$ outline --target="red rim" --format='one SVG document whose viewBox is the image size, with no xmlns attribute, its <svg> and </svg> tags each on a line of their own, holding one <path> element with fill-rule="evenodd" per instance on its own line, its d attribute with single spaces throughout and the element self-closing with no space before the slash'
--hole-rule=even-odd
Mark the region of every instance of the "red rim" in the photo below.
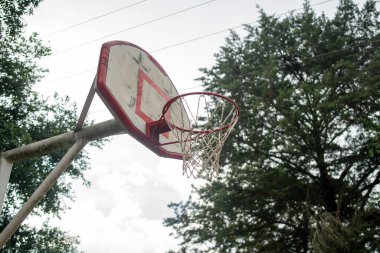
<svg viewBox="0 0 380 253">
<path fill-rule="evenodd" d="M 162 117 L 165 119 L 166 123 L 174 128 L 184 132 L 200 133 L 209 134 L 209 133 L 214 132 L 220 131 L 228 128 L 232 126 L 237 120 L 240 114 L 240 109 L 238 105 L 231 99 L 223 95 L 217 93 L 209 92 L 191 92 L 189 93 L 182 94 L 174 97 L 167 101 L 167 102 L 164 106 L 162 112 Z M 209 130 L 193 130 L 180 127 L 175 125 L 170 122 L 166 121 L 165 117 L 164 116 L 174 102 L 183 97 L 190 96 L 192 95 L 202 95 L 213 96 L 221 98 L 223 100 L 225 100 L 235 107 L 236 111 L 236 113 L 234 116 L 233 120 L 228 124 L 215 129 Z"/>
</svg>

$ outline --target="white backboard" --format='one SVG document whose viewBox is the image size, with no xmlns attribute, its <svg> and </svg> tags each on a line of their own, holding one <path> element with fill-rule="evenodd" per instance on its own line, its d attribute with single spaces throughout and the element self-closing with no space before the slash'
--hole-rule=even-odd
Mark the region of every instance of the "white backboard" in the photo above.
<svg viewBox="0 0 380 253">
<path fill-rule="evenodd" d="M 164 70 L 152 56 L 144 50 L 133 44 L 122 41 L 114 41 L 103 44 L 101 51 L 95 85 L 95 89 L 115 118 L 121 122 L 126 128 L 129 134 L 160 156 L 179 159 L 182 159 L 180 144 L 173 144 L 161 146 L 154 143 L 151 139 L 146 136 L 146 125 L 151 122 L 160 119 L 164 105 L 171 98 L 178 95 L 176 88 Z M 159 142 L 164 143 L 178 141 L 170 131 L 159 135 Z"/>
</svg>

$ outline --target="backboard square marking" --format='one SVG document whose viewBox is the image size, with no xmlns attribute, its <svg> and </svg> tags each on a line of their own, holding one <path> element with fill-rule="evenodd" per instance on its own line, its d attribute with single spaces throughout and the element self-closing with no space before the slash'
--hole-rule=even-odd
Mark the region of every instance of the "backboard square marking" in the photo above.
<svg viewBox="0 0 380 253">
<path fill-rule="evenodd" d="M 144 86 L 146 90 L 148 87 L 145 85 L 147 85 L 151 86 L 149 88 L 153 88 L 157 95 L 162 98 L 162 105 L 156 104 L 154 104 L 150 106 L 159 106 L 163 107 L 163 106 L 170 98 L 154 81 L 150 79 L 148 75 L 141 69 L 139 69 L 138 77 L 139 75 L 138 83 L 138 87 L 137 91 L 138 91 L 136 99 L 136 114 L 147 123 L 158 120 L 161 115 L 158 115 L 157 118 L 152 118 L 152 115 L 148 115 L 148 114 L 144 112 L 143 107 L 144 107 L 142 103 L 144 102 L 143 95 L 147 92 L 143 92 Z M 169 133 L 167 132 L 162 134 L 165 138 L 169 139 Z"/>
<path fill-rule="evenodd" d="M 131 43 L 123 41 L 111 41 L 103 44 L 101 49 L 96 80 L 94 87 L 96 91 L 114 117 L 122 123 L 126 130 L 126 132 L 159 156 L 177 159 L 182 159 L 182 153 L 180 145 L 176 144 L 171 144 L 162 146 L 157 144 L 174 142 L 178 139 L 171 131 L 164 135 L 160 133 L 158 140 L 154 140 L 146 135 L 147 129 L 147 124 L 158 120 L 162 115 L 162 110 L 167 101 L 173 97 L 178 95 L 178 92 L 167 74 L 158 62 L 148 53 L 143 49 Z M 165 117 L 166 119 L 174 117 L 182 112 L 175 111 Z M 184 108 L 178 108 L 179 111 Z"/>
</svg>

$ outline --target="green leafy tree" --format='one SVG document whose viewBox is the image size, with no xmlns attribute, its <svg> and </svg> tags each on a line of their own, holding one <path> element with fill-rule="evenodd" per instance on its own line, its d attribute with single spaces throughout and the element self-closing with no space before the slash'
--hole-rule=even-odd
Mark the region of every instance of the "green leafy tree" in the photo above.
<svg viewBox="0 0 380 253">
<path fill-rule="evenodd" d="M 34 8 L 39 4 L 41 0 L 29 0 L 25 1 L 3 0 L 0 4 L 0 141 L 0 151 L 7 150 L 73 130 L 76 122 L 75 104 L 70 103 L 68 98 L 61 98 L 56 95 L 51 100 L 43 98 L 32 89 L 33 85 L 41 79 L 47 70 L 41 68 L 37 65 L 36 60 L 50 54 L 50 49 L 42 45 L 36 33 L 25 37 L 24 30 L 23 15 L 32 14 Z M 64 155 L 67 150 L 61 150 L 46 156 L 20 162 L 14 164 L 3 209 L 0 218 L 0 229 L 3 230 L 10 220 L 29 197 Z M 77 237 L 70 236 L 57 228 L 52 228 L 45 224 L 39 229 L 23 225 L 10 240 L 2 252 L 75 252 L 79 241 Z M 41 201 L 34 213 L 40 215 L 59 216 L 67 207 L 67 200 L 73 198 L 73 192 L 67 179 L 61 178 Z M 84 185 L 89 185 L 88 181 L 84 179 L 83 173 L 88 167 L 88 160 L 85 152 L 81 152 L 66 173 L 69 178 L 83 180 Z M 95 145 L 100 145 L 99 141 Z"/>
<path fill-rule="evenodd" d="M 225 166 L 221 177 L 200 187 L 195 188 L 190 198 L 184 202 L 170 204 L 175 216 L 165 219 L 165 225 L 174 228 L 176 238 L 181 238 L 181 252 L 188 252 L 376 252 L 380 251 L 380 206 L 379 202 L 380 160 L 380 31 L 379 14 L 374 1 L 367 1 L 361 8 L 351 0 L 341 0 L 334 16 L 330 18 L 323 14 L 317 15 L 307 1 L 301 13 L 291 13 L 285 17 L 270 16 L 260 9 L 261 16 L 257 26 L 246 26 L 247 36 L 241 39 L 236 33 L 232 33 L 216 57 L 216 64 L 210 69 L 203 69 L 204 76 L 200 78 L 207 90 L 228 95 L 240 105 L 241 117 L 222 154 Z"/>
<path fill-rule="evenodd" d="M 7 247 L 1 252 L 18 253 L 26 253 L 24 252 L 33 253 L 58 253 L 77 252 L 77 246 L 79 243 L 78 237 L 69 235 L 65 232 L 55 227 L 51 227 L 45 222 L 42 227 L 38 229 L 31 227 L 23 226 L 18 233 L 14 235 L 15 239 L 11 240 Z"/>
</svg>

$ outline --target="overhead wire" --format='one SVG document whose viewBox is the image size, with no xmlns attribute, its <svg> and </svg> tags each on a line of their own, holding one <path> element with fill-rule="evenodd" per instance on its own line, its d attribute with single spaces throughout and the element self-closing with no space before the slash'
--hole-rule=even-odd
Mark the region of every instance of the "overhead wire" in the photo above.
<svg viewBox="0 0 380 253">
<path fill-rule="evenodd" d="M 290 63 L 288 64 L 303 62 L 305 61 L 314 59 L 333 54 L 342 52 L 358 47 L 363 47 L 375 42 L 380 42 L 380 38 L 376 40 L 372 40 L 368 42 L 366 42 L 356 43 L 341 49 L 337 50 L 330 51 L 316 55 L 302 59 L 287 62 Z M 155 50 L 150 51 L 150 53 L 156 52 L 180 45 L 178 43 L 170 46 L 169 46 Z M 179 90 L 180 93 L 184 91 L 202 87 L 202 85 L 197 85 L 195 86 L 194 86 Z M 88 113 L 90 114 L 94 114 L 101 113 L 106 111 L 108 110 L 100 110 L 94 112 Z M 328 0 L 323 2 L 317 3 L 320 4 L 332 1 L 333 0 Z M 236 29 L 241 27 L 245 25 L 240 25 L 233 28 Z M 187 41 L 190 42 L 197 40 L 195 39 L 191 39 Z M 253 21 L 255 22 L 248 23 L 251 24 L 255 23 L 258 21 Z M 217 34 L 220 32 L 214 32 L 216 33 L 211 33 L 213 34 Z M 198 38 L 202 38 L 206 36 L 200 36 L 202 37 L 198 37 Z M 278 14 L 281 15 L 287 14 L 285 13 L 281 13 L 283 14 Z M 288 13 L 292 12 L 295 10 L 288 12 L 287 13 Z M 226 31 L 230 30 L 231 29 L 227 29 Z M 264 70 L 266 69 L 261 69 Z"/>
<path fill-rule="evenodd" d="M 247 25 L 251 25 L 258 22 L 260 20 L 256 20 L 251 22 L 232 27 L 208 34 L 191 39 L 173 44 L 157 49 L 150 51 L 150 53 L 154 53 L 185 44 L 213 36 L 243 27 Z M 303 10 L 303 8 L 299 8 L 297 9 L 296 9 L 278 14 L 278 15 L 275 16 L 278 17 L 288 14 L 292 12 L 296 12 L 302 10 Z M 316 3 L 316 4 L 311 5 L 311 7 L 323 4 L 329 2 L 334 1 L 332 0 L 327 0 L 325 1 Z"/>
<path fill-rule="evenodd" d="M 175 47 L 183 45 L 199 40 L 220 34 L 233 30 L 244 27 L 244 26 L 253 24 L 258 22 L 258 20 L 240 25 L 225 29 L 215 32 L 184 41 L 173 44 L 160 48 L 150 51 L 150 53 L 154 53 L 166 50 Z M 127 28 L 115 33 L 104 36 L 95 40 L 90 41 L 64 51 L 60 52 L 61 53 L 72 50 L 111 36 L 154 22 L 186 11 L 215 1 L 217 0 L 211 0 L 213 1 L 208 1 L 201 4 L 190 7 L 183 10 L 160 17 L 132 27 Z M 303 59 L 302 61 L 308 60 L 336 53 L 345 51 L 353 48 L 367 45 L 368 44 L 363 42 L 349 46 L 345 48 L 328 52 Z M 87 73 L 95 70 L 95 68 L 91 68 L 83 71 L 48 82 L 49 83 L 57 82 L 63 80 Z M 63 32 L 64 31 L 99 18 L 109 15 L 120 10 L 116 10 L 109 13 L 93 18 L 72 26 L 53 33 Z M 300 8 L 286 12 L 276 15 L 276 17 L 288 14 L 292 12 L 298 11 L 304 8 Z M 181 92 L 192 89 L 202 87 L 201 85 L 194 86 L 179 90 Z M 311 5 L 312 6 L 320 5 L 334 0 L 328 0 Z M 108 110 L 100 110 L 98 111 L 88 113 L 93 114 L 104 112 Z M 144 2 L 149 0 L 144 0 L 129 6 L 130 7 Z M 372 40 L 371 42 L 377 42 L 380 40 Z M 128 6 L 119 9 L 126 9 Z"/>
<path fill-rule="evenodd" d="M 71 29 L 82 25 L 95 20 L 102 18 L 115 13 L 129 8 L 143 3 L 149 0 L 141 0 L 143 1 L 136 2 L 122 7 L 111 11 L 100 15 L 86 20 L 76 24 L 68 26 L 59 30 L 53 32 L 47 35 L 46 36 L 46 37 L 50 37 L 52 36 L 60 33 Z"/>
<path fill-rule="evenodd" d="M 258 22 L 260 20 L 256 20 L 247 23 L 232 27 L 228 28 L 215 32 L 204 35 L 191 39 L 176 43 L 161 48 L 155 49 L 150 51 L 150 53 L 154 53 L 166 50 L 175 47 L 187 44 L 196 41 L 210 37 L 220 34 L 243 27 L 247 25 L 251 25 Z M 90 69 L 71 74 L 54 80 L 43 83 L 42 85 L 46 85 L 51 83 L 55 83 L 63 80 L 77 76 L 96 70 L 96 68 L 91 68 L 93 69 Z M 288 14 L 292 12 L 296 12 L 304 9 L 302 8 L 297 8 L 299 9 L 294 9 L 274 16 L 279 17 Z M 320 2 L 310 5 L 312 7 L 327 3 L 327 2 L 331 2 L 334 0 L 327 0 Z M 203 5 L 213 1 L 209 1 L 202 4 Z M 63 53 L 62 50 L 61 53 Z M 212 0 L 215 1 L 217 0 Z M 192 88 L 187 88 L 190 89 Z"/>
<path fill-rule="evenodd" d="M 185 12 L 189 11 L 196 8 L 203 6 L 212 2 L 214 2 L 217 0 L 208 0 L 210 1 L 203 2 L 199 4 L 191 6 L 186 8 L 169 14 L 150 20 L 143 23 L 126 28 L 117 32 L 112 33 L 92 40 L 64 50 L 56 53 L 57 54 L 63 53 L 74 50 L 75 49 L 80 48 L 89 44 L 102 40 L 121 33 L 134 29 L 159 21 L 179 14 Z"/>
<path fill-rule="evenodd" d="M 57 79 L 55 79 L 51 81 L 40 84 L 42 85 L 46 85 L 52 83 L 54 83 L 64 80 L 74 77 L 79 76 L 86 73 L 92 72 L 97 69 L 96 68 L 92 68 L 90 69 L 84 70 L 80 72 L 74 73 L 70 75 L 65 76 Z"/>
</svg>

